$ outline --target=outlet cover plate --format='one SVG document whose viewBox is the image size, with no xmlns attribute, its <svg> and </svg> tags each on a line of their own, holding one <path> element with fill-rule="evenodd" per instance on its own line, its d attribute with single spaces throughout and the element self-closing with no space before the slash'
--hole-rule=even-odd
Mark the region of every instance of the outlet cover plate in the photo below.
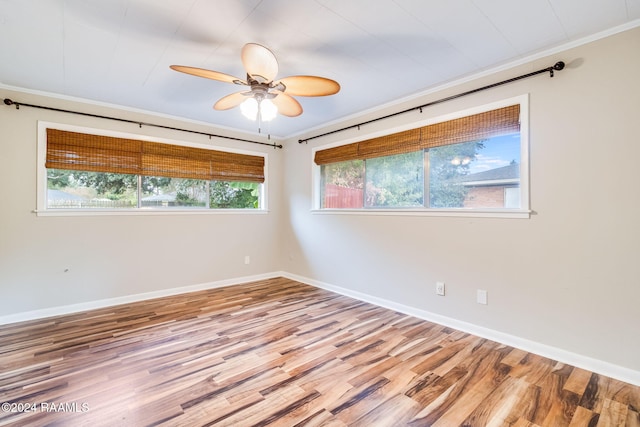
<svg viewBox="0 0 640 427">
<path fill-rule="evenodd" d="M 477 290 L 477 303 L 480 304 L 486 305 L 488 300 L 488 294 L 486 290 Z"/>
</svg>

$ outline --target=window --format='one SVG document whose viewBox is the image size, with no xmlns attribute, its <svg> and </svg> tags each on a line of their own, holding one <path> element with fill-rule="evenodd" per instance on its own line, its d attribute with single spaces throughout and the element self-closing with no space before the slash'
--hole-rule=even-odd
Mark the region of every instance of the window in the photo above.
<svg viewBox="0 0 640 427">
<path fill-rule="evenodd" d="M 520 209 L 519 199 L 512 193 L 519 195 L 520 185 L 520 133 L 514 133 L 481 140 L 438 147 L 427 151 L 430 167 L 429 190 L 431 207 L 435 208 Z M 511 197 L 507 200 L 507 190 L 511 190 Z"/>
<path fill-rule="evenodd" d="M 72 210 L 112 212 L 117 211 L 204 211 L 237 209 L 248 210 L 264 210 L 265 156 L 242 154 L 197 147 L 63 130 L 41 123 L 40 142 L 42 176 L 46 183 L 44 194 L 39 197 L 39 211 L 60 212 Z"/>
<path fill-rule="evenodd" d="M 527 211 L 527 186 L 522 177 L 526 177 L 526 139 L 521 129 L 521 102 L 372 139 L 316 151 L 314 159 L 319 171 L 318 205 L 319 209 L 368 210 L 438 212 L 457 212 L 511 213 Z"/>
<path fill-rule="evenodd" d="M 136 175 L 110 173 L 92 172 L 49 168 L 47 172 L 47 186 L 46 209 L 87 209 L 136 208 L 138 203 L 138 181 Z"/>
<path fill-rule="evenodd" d="M 423 196 L 424 162 L 422 152 L 411 152 L 388 156 L 372 158 L 365 161 L 366 184 L 365 189 L 365 207 L 369 208 L 400 207 L 418 207 L 423 205 Z"/>
<path fill-rule="evenodd" d="M 207 207 L 208 181 L 183 178 L 171 178 L 156 176 L 141 176 L 141 201 L 140 205 L 143 207 L 174 207 L 185 208 L 198 207 L 200 208 Z"/>
<path fill-rule="evenodd" d="M 349 161 L 327 164 L 322 166 L 322 208 L 359 208 L 363 207 L 364 193 L 364 160 L 351 160 Z"/>
</svg>

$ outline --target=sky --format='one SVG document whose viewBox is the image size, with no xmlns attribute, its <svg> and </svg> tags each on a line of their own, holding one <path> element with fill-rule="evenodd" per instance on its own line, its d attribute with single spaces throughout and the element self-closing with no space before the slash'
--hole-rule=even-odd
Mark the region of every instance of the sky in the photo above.
<svg viewBox="0 0 640 427">
<path fill-rule="evenodd" d="M 484 142 L 484 148 L 478 151 L 475 160 L 470 163 L 469 173 L 476 173 L 509 165 L 513 159 L 520 164 L 520 134 L 513 134 L 491 138 L 491 139 Z"/>
</svg>

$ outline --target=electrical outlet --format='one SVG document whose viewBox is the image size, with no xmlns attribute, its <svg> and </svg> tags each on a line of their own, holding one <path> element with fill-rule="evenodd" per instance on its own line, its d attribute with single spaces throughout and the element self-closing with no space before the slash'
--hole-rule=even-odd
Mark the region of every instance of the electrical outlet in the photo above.
<svg viewBox="0 0 640 427">
<path fill-rule="evenodd" d="M 488 294 L 486 290 L 477 290 L 477 303 L 480 304 L 486 305 L 487 303 L 488 298 Z"/>
<path fill-rule="evenodd" d="M 247 254 L 244 258 L 244 263 L 245 265 L 249 265 L 250 263 L 250 256 L 248 255 Z"/>
<path fill-rule="evenodd" d="M 446 295 L 445 294 L 445 283 L 443 282 L 436 282 L 436 294 L 442 296 Z"/>
</svg>

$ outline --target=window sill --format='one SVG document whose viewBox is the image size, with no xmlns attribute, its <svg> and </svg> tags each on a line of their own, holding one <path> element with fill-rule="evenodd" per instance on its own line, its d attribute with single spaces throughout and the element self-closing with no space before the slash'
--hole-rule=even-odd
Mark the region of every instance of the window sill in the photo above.
<svg viewBox="0 0 640 427">
<path fill-rule="evenodd" d="M 164 209 L 121 209 L 117 210 L 97 209 L 67 209 L 61 210 L 48 209 L 46 210 L 37 210 L 31 211 L 38 216 L 124 216 L 151 215 L 208 215 L 231 214 L 247 214 L 252 215 L 269 213 L 269 210 L 259 209 Z"/>
<path fill-rule="evenodd" d="M 528 210 L 504 209 L 412 209 L 312 209 L 310 213 L 315 214 L 362 215 L 397 216 L 421 216 L 444 217 L 473 217 L 496 218 L 525 219 L 529 219 L 531 215 L 532 211 Z"/>
</svg>

